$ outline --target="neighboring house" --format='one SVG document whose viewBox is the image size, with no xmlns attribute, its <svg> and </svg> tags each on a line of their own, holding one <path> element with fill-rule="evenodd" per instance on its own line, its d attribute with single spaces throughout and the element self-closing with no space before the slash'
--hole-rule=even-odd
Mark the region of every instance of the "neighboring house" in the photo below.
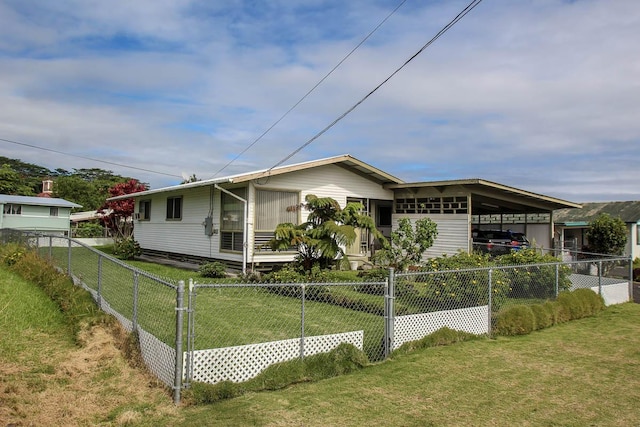
<svg viewBox="0 0 640 427">
<path fill-rule="evenodd" d="M 604 212 L 615 218 L 621 218 L 626 224 L 628 231 L 627 243 L 624 254 L 634 259 L 640 256 L 640 201 L 623 201 L 618 202 L 584 203 L 581 209 L 562 209 L 554 212 L 555 234 L 558 241 L 557 246 L 563 248 L 579 250 L 588 245 L 586 234 L 591 222 Z"/>
<path fill-rule="evenodd" d="M 63 199 L 46 197 L 15 196 L 13 195 L 0 195 L 0 228 L 38 231 L 38 232 L 68 235 L 70 230 L 70 214 L 72 208 L 77 208 L 82 206 Z"/>
<path fill-rule="evenodd" d="M 438 238 L 426 256 L 453 255 L 459 250 L 472 250 L 472 228 L 508 228 L 530 234 L 542 245 L 550 245 L 552 240 L 551 212 L 555 209 L 580 206 L 573 203 L 478 179 L 415 183 L 407 183 L 349 155 L 333 157 L 265 170 L 195 182 L 115 197 L 108 200 L 135 199 L 135 238 L 145 253 L 186 258 L 220 260 L 231 266 L 260 269 L 292 260 L 296 252 L 273 252 L 264 245 L 270 240 L 277 225 L 284 222 L 299 223 L 307 218 L 308 212 L 289 208 L 302 202 L 308 194 L 333 198 L 343 207 L 350 201 L 361 202 L 381 232 L 388 237 L 402 216 L 414 220 L 426 216 L 438 223 Z M 351 260 L 365 260 L 377 246 L 365 232 L 359 234 L 356 242 L 344 250 Z"/>
</svg>

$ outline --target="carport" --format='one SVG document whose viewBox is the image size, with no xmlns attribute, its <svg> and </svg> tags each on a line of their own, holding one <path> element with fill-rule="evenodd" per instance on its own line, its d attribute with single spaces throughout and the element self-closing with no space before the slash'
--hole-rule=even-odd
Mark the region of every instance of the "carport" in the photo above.
<svg viewBox="0 0 640 427">
<path fill-rule="evenodd" d="M 426 256 L 438 256 L 444 254 L 453 254 L 461 249 L 469 251 L 471 247 L 473 230 L 499 229 L 523 232 L 538 247 L 551 248 L 553 240 L 553 211 L 557 209 L 580 208 L 579 204 L 481 179 L 465 179 L 414 183 L 389 184 L 388 188 L 393 189 L 395 196 L 393 212 L 394 226 L 400 217 L 408 217 L 414 220 L 426 216 L 438 223 L 438 239 Z"/>
</svg>

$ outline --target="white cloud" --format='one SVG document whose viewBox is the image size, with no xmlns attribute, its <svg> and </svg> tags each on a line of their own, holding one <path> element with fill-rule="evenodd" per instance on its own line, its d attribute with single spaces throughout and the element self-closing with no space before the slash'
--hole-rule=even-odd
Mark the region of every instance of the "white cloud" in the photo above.
<svg viewBox="0 0 640 427">
<path fill-rule="evenodd" d="M 228 163 L 277 120 L 398 3 L 320 0 L 311 3 L 273 2 L 252 8 L 244 2 L 165 1 L 118 1 L 2 2 L 0 15 L 0 137 L 80 155 L 178 175 L 185 171 L 206 179 Z M 640 9 L 632 0 L 604 0 L 513 2 L 485 1 L 348 116 L 291 161 L 349 153 L 406 180 L 480 177 L 567 199 L 640 198 L 636 171 L 640 156 L 640 54 Z M 222 173 L 233 173 L 271 166 L 307 141 L 383 80 L 464 7 L 464 1 L 405 4 L 393 17 L 284 120 Z M 139 178 L 155 187 L 168 184 L 173 178 L 42 152 L 2 142 L 3 155 L 54 168 L 102 167 Z"/>
</svg>

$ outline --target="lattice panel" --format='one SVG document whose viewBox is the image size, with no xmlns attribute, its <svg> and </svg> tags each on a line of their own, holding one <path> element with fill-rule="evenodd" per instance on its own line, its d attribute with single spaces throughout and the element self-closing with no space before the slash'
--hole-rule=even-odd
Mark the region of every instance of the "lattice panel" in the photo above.
<svg viewBox="0 0 640 427">
<path fill-rule="evenodd" d="M 300 338 L 255 344 L 215 349 L 193 351 L 193 381 L 215 383 L 227 380 L 234 382 L 243 382 L 256 376 L 270 365 L 276 363 L 294 359 L 300 356 Z M 362 350 L 364 333 L 362 330 L 338 334 L 306 337 L 304 355 L 307 356 L 330 351 L 342 343 L 350 343 Z"/>
<path fill-rule="evenodd" d="M 142 329 L 138 329 L 139 335 L 139 340 L 142 356 L 148 369 L 153 373 L 164 383 L 170 387 L 174 386 L 175 378 L 175 374 L 176 354 L 175 349 L 164 343 L 151 334 Z"/>
<path fill-rule="evenodd" d="M 479 335 L 488 333 L 488 306 L 481 306 L 467 308 L 402 316 L 396 317 L 394 323 L 394 338 L 393 349 L 396 349 L 406 342 L 418 340 L 428 335 L 445 326 L 455 330 L 463 331 Z"/>
</svg>

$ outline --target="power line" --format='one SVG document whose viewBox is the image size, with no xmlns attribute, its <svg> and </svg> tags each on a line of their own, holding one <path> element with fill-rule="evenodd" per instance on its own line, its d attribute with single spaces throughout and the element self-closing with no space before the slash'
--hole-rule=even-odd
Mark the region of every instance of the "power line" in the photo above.
<svg viewBox="0 0 640 427">
<path fill-rule="evenodd" d="M 179 175 L 170 174 L 147 169 L 103 160 L 73 154 L 52 149 L 38 146 L 34 145 L 6 139 L 0 137 L 0 141 L 2 141 L 14 144 L 28 147 L 59 154 L 102 163 L 126 168 L 162 175 L 181 178 L 181 176 Z"/>
<path fill-rule="evenodd" d="M 229 166 L 250 149 L 286 117 L 292 111 L 301 103 L 319 86 L 341 65 L 385 23 L 391 16 L 395 14 L 398 9 L 405 4 L 407 0 L 402 0 L 376 27 L 372 30 L 343 58 L 323 77 L 290 108 L 279 118 L 260 135 L 242 151 L 214 174 L 215 177 Z"/>
<path fill-rule="evenodd" d="M 408 64 L 439 38 L 468 13 L 476 7 L 482 0 L 473 0 L 452 20 L 414 54 L 392 73 L 360 100 L 310 139 L 283 159 L 264 172 L 267 174 L 276 167 L 281 165 L 312 143 L 331 128 L 354 110 L 392 78 Z"/>
</svg>

